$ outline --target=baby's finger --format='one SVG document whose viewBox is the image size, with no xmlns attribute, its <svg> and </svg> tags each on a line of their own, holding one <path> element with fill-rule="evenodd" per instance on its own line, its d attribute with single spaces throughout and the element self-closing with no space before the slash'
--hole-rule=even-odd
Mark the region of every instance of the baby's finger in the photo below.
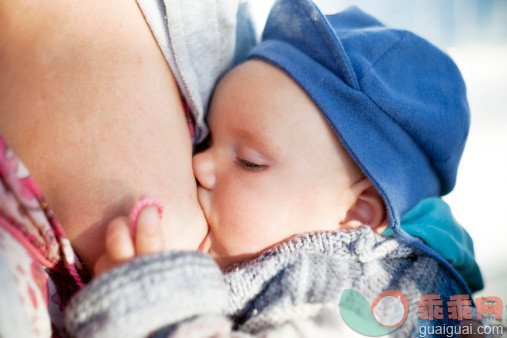
<svg viewBox="0 0 507 338">
<path fill-rule="evenodd" d="M 132 259 L 135 255 L 134 245 L 130 228 L 130 222 L 128 218 L 120 215 L 111 221 L 108 227 L 106 235 L 106 247 L 109 257 L 112 261 L 121 262 Z"/>
<path fill-rule="evenodd" d="M 143 255 L 157 253 L 163 251 L 165 247 L 163 234 L 159 210 L 156 206 L 150 205 L 142 209 L 137 220 L 135 240 L 136 246 L 136 255 Z"/>
</svg>

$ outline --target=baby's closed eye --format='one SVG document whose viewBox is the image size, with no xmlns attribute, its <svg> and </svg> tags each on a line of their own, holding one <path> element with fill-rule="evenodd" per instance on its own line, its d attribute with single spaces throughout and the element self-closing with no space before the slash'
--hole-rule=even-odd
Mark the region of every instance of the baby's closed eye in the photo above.
<svg viewBox="0 0 507 338">
<path fill-rule="evenodd" d="M 244 159 L 238 158 L 237 158 L 235 162 L 242 168 L 246 170 L 256 172 L 261 171 L 267 168 L 267 165 L 258 164 Z"/>
</svg>

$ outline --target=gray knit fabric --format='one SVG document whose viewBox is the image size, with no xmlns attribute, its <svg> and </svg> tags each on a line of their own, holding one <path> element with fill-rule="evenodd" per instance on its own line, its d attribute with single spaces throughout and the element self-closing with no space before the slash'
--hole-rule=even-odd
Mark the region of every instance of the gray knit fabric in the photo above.
<svg viewBox="0 0 507 338">
<path fill-rule="evenodd" d="M 174 251 L 157 255 L 140 257 L 92 281 L 85 289 L 78 293 L 66 310 L 66 329 L 75 337 L 141 337 L 167 324 L 183 321 L 197 314 L 201 315 L 218 313 L 222 313 L 226 308 L 227 295 L 220 269 L 207 255 L 198 252 L 192 253 Z"/>
<path fill-rule="evenodd" d="M 273 247 L 256 258 L 232 267 L 222 273 L 209 256 L 198 252 L 170 252 L 138 258 L 94 280 L 73 299 L 66 311 L 66 326 L 70 334 L 77 337 L 140 337 L 152 334 L 156 336 L 187 337 L 331 337 L 342 334 L 349 336 L 354 333 L 342 320 L 338 306 L 343 289 L 354 289 L 362 293 L 370 304 L 383 290 L 394 289 L 404 292 L 409 302 L 409 311 L 406 321 L 391 335 L 401 337 L 413 334 L 418 322 L 418 302 L 423 294 L 457 294 L 456 284 L 434 260 L 399 243 L 395 239 L 379 236 L 365 226 L 358 230 L 349 232 L 323 232 L 299 235 Z"/>
<path fill-rule="evenodd" d="M 138 4 L 144 15 L 162 52 L 174 75 L 179 87 L 189 106 L 196 124 L 196 142 L 201 142 L 208 132 L 205 120 L 208 102 L 217 79 L 232 63 L 235 51 L 236 39 L 236 29 L 239 0 L 206 0 L 192 1 L 170 0 L 137 0 Z"/>
</svg>

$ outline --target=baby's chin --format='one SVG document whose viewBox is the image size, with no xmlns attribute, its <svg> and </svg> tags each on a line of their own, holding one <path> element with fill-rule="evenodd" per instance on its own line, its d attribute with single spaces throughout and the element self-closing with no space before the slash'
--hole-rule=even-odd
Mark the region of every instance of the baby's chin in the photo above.
<svg viewBox="0 0 507 338">
<path fill-rule="evenodd" d="M 237 264 L 253 259 L 265 250 L 259 251 L 261 252 L 247 253 L 237 253 L 239 254 L 230 253 L 225 250 L 214 240 L 212 231 L 210 231 L 209 241 L 210 245 L 208 252 L 207 252 L 220 268 L 222 270 L 226 270 L 233 265 Z"/>
<path fill-rule="evenodd" d="M 211 227 L 206 237 L 203 241 L 203 252 L 208 253 L 214 261 L 218 264 L 221 269 L 227 268 L 227 255 L 225 255 L 219 246 L 214 236 Z"/>
<path fill-rule="evenodd" d="M 233 256 L 228 255 L 221 246 L 217 242 L 212 231 L 211 228 L 203 243 L 206 242 L 206 247 L 207 251 L 202 251 L 208 253 L 221 269 L 223 270 L 239 261 Z"/>
</svg>

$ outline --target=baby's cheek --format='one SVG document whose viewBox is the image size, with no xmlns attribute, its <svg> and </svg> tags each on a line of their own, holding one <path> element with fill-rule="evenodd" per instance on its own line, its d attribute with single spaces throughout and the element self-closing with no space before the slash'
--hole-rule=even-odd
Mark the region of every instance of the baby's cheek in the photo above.
<svg viewBox="0 0 507 338">
<path fill-rule="evenodd" d="M 215 200 L 215 204 L 217 215 L 217 231 L 220 231 L 220 237 L 228 241 L 227 246 L 231 248 L 246 245 L 248 240 L 258 227 L 258 213 L 254 212 L 254 205 L 250 203 L 248 197 L 234 191 L 230 190 L 228 191 L 224 191 L 221 197 L 217 200 Z"/>
<path fill-rule="evenodd" d="M 273 235 L 272 228 L 277 220 L 270 219 L 271 209 L 272 205 L 258 193 L 253 192 L 235 184 L 229 185 L 225 185 L 215 191 L 213 205 L 217 222 L 213 228 L 216 238 L 219 243 L 230 255 L 256 252 L 272 244 L 271 241 L 278 238 Z"/>
</svg>

